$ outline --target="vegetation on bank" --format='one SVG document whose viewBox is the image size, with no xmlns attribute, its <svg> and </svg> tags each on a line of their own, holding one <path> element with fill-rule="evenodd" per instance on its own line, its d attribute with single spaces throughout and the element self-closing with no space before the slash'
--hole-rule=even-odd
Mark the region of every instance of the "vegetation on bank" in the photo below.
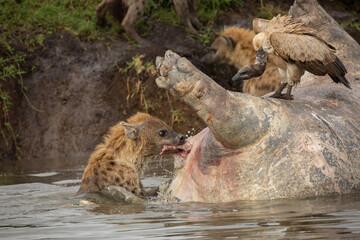
<svg viewBox="0 0 360 240">
<path fill-rule="evenodd" d="M 353 28 L 359 31 L 360 31 L 360 19 L 354 17 L 340 24 L 341 27 L 346 30 L 347 29 Z"/>
<path fill-rule="evenodd" d="M 21 150 L 16 142 L 19 135 L 13 126 L 11 116 L 13 102 L 12 97 L 10 92 L 14 92 L 14 87 L 20 92 L 22 97 L 28 100 L 25 87 L 22 80 L 23 75 L 32 71 L 35 67 L 30 65 L 25 60 L 35 53 L 38 48 L 43 46 L 44 39 L 50 34 L 58 29 L 64 29 L 84 40 L 88 40 L 101 39 L 101 37 L 115 32 L 114 28 L 109 28 L 100 30 L 96 28 L 96 21 L 95 8 L 98 3 L 98 0 L 78 0 L 74 1 L 70 0 L 51 0 L 53 1 L 27 0 L 18 1 L 12 0 L 0 0 L 0 96 L 1 101 L 0 120 L 0 125 L 1 141 L 4 141 L 6 147 L 15 147 L 17 157 L 20 158 Z M 30 106 L 35 110 L 39 110 L 28 101 Z"/>
</svg>

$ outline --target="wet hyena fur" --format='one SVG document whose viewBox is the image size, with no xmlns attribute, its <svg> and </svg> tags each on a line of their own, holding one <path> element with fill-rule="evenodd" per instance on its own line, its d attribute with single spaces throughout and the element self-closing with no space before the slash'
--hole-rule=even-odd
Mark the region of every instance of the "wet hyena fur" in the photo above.
<svg viewBox="0 0 360 240">
<path fill-rule="evenodd" d="M 207 64 L 222 63 L 232 65 L 239 69 L 252 63 L 255 61 L 256 53 L 253 47 L 253 40 L 255 33 L 250 30 L 238 27 L 229 27 L 212 42 L 210 49 L 210 51 L 200 60 Z M 277 67 L 268 63 L 267 65 L 266 71 L 259 77 L 244 81 L 242 92 L 249 93 L 260 96 L 273 91 L 280 86 L 280 78 Z"/>
<path fill-rule="evenodd" d="M 127 120 L 127 123 L 121 122 L 110 128 L 109 132 L 104 138 L 104 142 L 98 145 L 95 150 L 91 155 L 82 177 L 80 189 L 77 194 L 92 192 L 99 192 L 104 188 L 110 186 L 120 186 L 138 196 L 143 196 L 144 193 L 140 178 L 145 167 L 150 159 L 161 152 L 164 146 L 175 146 L 183 144 L 185 140 L 184 136 L 180 134 L 176 134 L 167 124 L 159 119 L 144 113 L 138 113 Z"/>
<path fill-rule="evenodd" d="M 124 29 L 130 36 L 132 39 L 141 44 L 146 44 L 147 42 L 141 37 L 136 32 L 134 27 L 137 20 L 142 14 L 145 8 L 147 0 L 103 0 L 96 8 L 97 17 L 98 25 L 103 26 L 107 24 L 105 18 L 107 11 L 116 19 L 120 22 Z M 196 33 L 196 29 L 200 29 L 202 26 L 201 22 L 197 19 L 195 0 L 173 0 L 175 9 L 179 17 L 181 23 L 189 30 L 194 33 Z"/>
</svg>

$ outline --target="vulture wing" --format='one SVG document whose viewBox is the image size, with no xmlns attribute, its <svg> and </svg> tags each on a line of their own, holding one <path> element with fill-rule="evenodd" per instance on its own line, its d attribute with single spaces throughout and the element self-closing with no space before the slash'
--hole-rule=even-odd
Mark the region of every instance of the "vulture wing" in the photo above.
<svg viewBox="0 0 360 240">
<path fill-rule="evenodd" d="M 347 80 L 344 76 L 347 72 L 345 67 L 341 61 L 336 57 L 332 50 L 333 47 L 321 39 L 315 36 L 302 34 L 276 33 L 272 33 L 270 36 L 270 43 L 277 54 L 287 62 L 293 63 L 306 70 L 316 75 L 324 75 L 328 74 L 336 83 L 342 82 L 346 87 L 350 88 L 349 82 Z"/>
</svg>

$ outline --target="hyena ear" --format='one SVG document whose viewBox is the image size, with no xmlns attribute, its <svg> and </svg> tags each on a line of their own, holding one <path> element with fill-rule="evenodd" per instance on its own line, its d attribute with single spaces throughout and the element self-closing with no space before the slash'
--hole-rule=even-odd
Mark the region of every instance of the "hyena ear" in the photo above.
<svg viewBox="0 0 360 240">
<path fill-rule="evenodd" d="M 229 48 L 234 49 L 235 47 L 235 43 L 233 39 L 229 36 L 221 35 L 226 41 L 226 42 L 229 47 Z"/>
<path fill-rule="evenodd" d="M 135 139 L 139 136 L 141 132 L 144 127 L 144 124 L 133 124 L 122 122 L 120 123 L 124 128 L 126 136 L 130 139 Z"/>
</svg>

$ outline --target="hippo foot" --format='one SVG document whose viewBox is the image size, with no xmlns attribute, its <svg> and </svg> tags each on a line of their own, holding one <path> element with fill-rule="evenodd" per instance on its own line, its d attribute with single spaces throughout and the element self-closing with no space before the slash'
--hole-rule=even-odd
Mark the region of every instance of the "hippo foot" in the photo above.
<svg viewBox="0 0 360 240">
<path fill-rule="evenodd" d="M 186 95 L 193 90 L 194 86 L 198 82 L 202 79 L 204 74 L 194 67 L 186 58 L 182 58 L 178 55 L 170 50 L 167 50 L 164 58 L 160 57 L 156 57 L 156 65 L 158 72 L 160 76 L 156 80 L 157 85 L 161 88 L 168 89 L 174 96 L 181 97 Z"/>
</svg>

